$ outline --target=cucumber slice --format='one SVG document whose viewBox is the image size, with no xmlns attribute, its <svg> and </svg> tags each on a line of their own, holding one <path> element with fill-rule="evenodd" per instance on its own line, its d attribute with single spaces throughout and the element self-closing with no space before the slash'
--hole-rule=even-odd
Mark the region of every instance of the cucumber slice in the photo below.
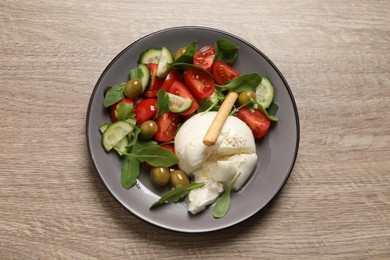
<svg viewBox="0 0 390 260">
<path fill-rule="evenodd" d="M 142 85 L 142 91 L 144 91 L 149 87 L 151 80 L 151 76 L 149 68 L 144 64 L 140 63 L 136 68 L 130 70 L 129 73 L 129 78 L 132 79 L 136 78 L 140 80 Z"/>
<path fill-rule="evenodd" d="M 261 104 L 264 109 L 267 109 L 271 104 L 273 100 L 274 94 L 274 89 L 272 84 L 267 77 L 262 77 L 262 79 L 259 85 L 257 86 L 256 91 L 256 101 Z"/>
<path fill-rule="evenodd" d="M 141 70 L 142 71 L 142 75 L 140 79 L 142 84 L 142 88 L 144 92 L 149 86 L 151 81 L 151 77 L 149 68 L 144 64 L 139 64 L 139 66 L 138 66 Z"/>
<path fill-rule="evenodd" d="M 100 132 L 103 134 L 106 130 L 110 124 L 108 123 L 103 123 L 99 128 Z"/>
<path fill-rule="evenodd" d="M 136 124 L 136 119 L 134 118 L 129 118 L 125 119 L 125 121 L 133 126 L 137 125 Z"/>
<path fill-rule="evenodd" d="M 129 140 L 128 136 L 126 136 L 120 140 L 114 147 L 114 148 L 119 154 L 119 155 L 123 156 L 122 155 L 127 152 L 126 146 L 129 144 Z"/>
<path fill-rule="evenodd" d="M 187 110 L 192 106 L 193 102 L 192 100 L 187 98 L 181 97 L 180 96 L 169 93 L 167 93 L 169 102 L 168 103 L 169 110 L 172 112 L 179 113 L 187 111 Z"/>
<path fill-rule="evenodd" d="M 132 125 L 125 121 L 118 121 L 114 123 L 110 125 L 109 125 L 103 134 L 103 145 L 107 152 L 108 151 L 109 151 L 115 146 L 124 138 L 128 136 L 134 129 Z"/>
<path fill-rule="evenodd" d="M 154 48 L 151 48 L 147 49 L 143 52 L 141 54 L 138 60 L 138 64 L 143 64 L 154 63 L 158 64 L 159 63 L 162 52 L 162 51 L 163 50 Z"/>
<path fill-rule="evenodd" d="M 171 68 L 170 63 L 174 62 L 173 61 L 173 57 L 171 51 L 167 48 L 162 46 L 160 59 L 158 63 L 158 67 L 157 69 L 156 76 L 160 78 L 165 78 L 170 70 Z"/>
</svg>

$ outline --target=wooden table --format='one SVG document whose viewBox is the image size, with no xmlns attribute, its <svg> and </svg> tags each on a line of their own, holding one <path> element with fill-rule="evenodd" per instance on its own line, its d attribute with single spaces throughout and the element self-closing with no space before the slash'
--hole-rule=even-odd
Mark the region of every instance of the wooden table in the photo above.
<svg viewBox="0 0 390 260">
<path fill-rule="evenodd" d="M 390 259 L 390 254 L 390 34 L 390 2 L 386 0 L 370 1 L 347 0 L 335 1 L 244 1 L 195 1 L 191 4 L 184 1 L 25 1 L 2 1 L 0 15 L 1 40 L 0 73 L 0 259 L 171 259 L 212 258 L 235 259 L 273 258 L 286 259 Z M 300 115 L 301 135 L 299 154 L 292 174 L 283 190 L 272 203 L 249 221 L 217 233 L 192 235 L 165 231 L 145 223 L 123 209 L 107 192 L 94 171 L 87 151 L 85 127 L 88 102 L 94 86 L 105 67 L 120 51 L 137 39 L 158 30 L 182 25 L 196 25 L 212 27 L 232 33 L 250 42 L 271 58 L 285 76 L 294 94 Z"/>
</svg>

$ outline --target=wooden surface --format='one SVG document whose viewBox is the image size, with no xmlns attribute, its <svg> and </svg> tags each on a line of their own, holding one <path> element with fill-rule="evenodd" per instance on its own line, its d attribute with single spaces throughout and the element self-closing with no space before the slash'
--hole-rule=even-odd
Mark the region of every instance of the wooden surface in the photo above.
<svg viewBox="0 0 390 260">
<path fill-rule="evenodd" d="M 106 1 L 35 1 L 6 0 L 0 2 L 0 89 L 0 259 L 173 259 L 208 258 L 233 259 L 390 259 L 390 250 L 390 2 L 386 0 L 370 1 L 307 1 L 192 1 Z M 293 173 L 277 199 L 249 221 L 220 232 L 209 234 L 188 235 L 161 230 L 138 219 L 119 206 L 105 189 L 92 168 L 86 145 L 85 127 L 87 107 L 92 90 L 104 68 L 120 51 L 137 39 L 160 29 L 183 25 L 200 25 L 225 30 L 249 41 L 271 58 L 285 76 L 294 94 L 299 111 L 301 127 L 300 149 Z"/>
</svg>

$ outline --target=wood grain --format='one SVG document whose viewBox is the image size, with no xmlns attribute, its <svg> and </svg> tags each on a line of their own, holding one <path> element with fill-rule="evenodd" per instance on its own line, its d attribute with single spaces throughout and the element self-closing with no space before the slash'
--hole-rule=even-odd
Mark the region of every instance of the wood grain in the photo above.
<svg viewBox="0 0 390 260">
<path fill-rule="evenodd" d="M 371 1 L 344 0 L 338 1 L 268 1 L 246 1 L 245 5 L 237 1 L 81 1 L 5 1 L 0 2 L 0 89 L 0 259 L 191 259 L 196 258 L 245 259 L 390 259 L 390 111 L 390 2 L 385 0 Z M 301 127 L 301 138 L 299 154 L 293 173 L 278 198 L 253 218 L 233 228 L 210 234 L 188 235 L 161 230 L 143 222 L 121 208 L 103 187 L 93 170 L 86 146 L 85 125 L 88 102 L 95 83 L 106 66 L 118 53 L 135 40 L 157 30 L 182 25 L 197 25 L 213 27 L 238 35 L 262 50 L 284 74 L 293 92 L 299 111 Z"/>
</svg>

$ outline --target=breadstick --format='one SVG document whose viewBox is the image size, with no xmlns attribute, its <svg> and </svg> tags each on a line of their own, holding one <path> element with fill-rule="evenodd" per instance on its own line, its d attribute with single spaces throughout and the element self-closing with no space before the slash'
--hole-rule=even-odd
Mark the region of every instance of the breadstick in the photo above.
<svg viewBox="0 0 390 260">
<path fill-rule="evenodd" d="M 208 146 L 211 146 L 215 144 L 218 138 L 220 132 L 232 108 L 238 97 L 238 94 L 235 92 L 229 92 L 218 111 L 217 114 L 209 128 L 203 140 L 203 143 Z"/>
</svg>

